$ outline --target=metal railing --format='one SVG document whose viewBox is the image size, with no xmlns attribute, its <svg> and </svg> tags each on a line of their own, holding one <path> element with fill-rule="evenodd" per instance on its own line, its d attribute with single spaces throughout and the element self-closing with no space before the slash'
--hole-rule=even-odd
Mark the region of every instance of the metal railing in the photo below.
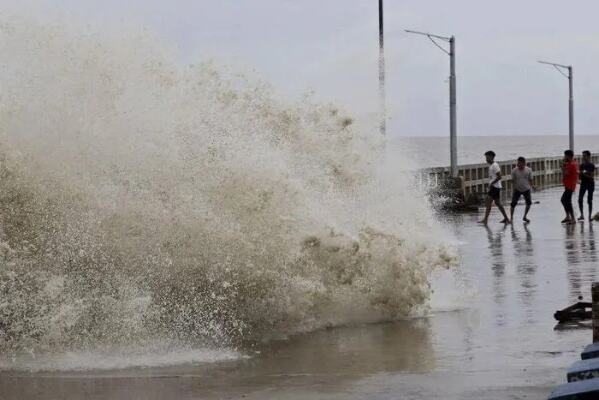
<svg viewBox="0 0 599 400">
<path fill-rule="evenodd" d="M 537 188 L 546 188 L 560 184 L 562 179 L 562 174 L 561 167 L 563 156 L 554 156 L 552 157 L 540 157 L 527 159 L 527 165 L 533 170 L 533 180 Z M 471 164 L 458 166 L 458 174 L 462 181 L 463 194 L 467 198 L 473 194 L 480 194 L 485 193 L 488 189 L 489 180 L 488 173 L 488 164 L 480 163 L 482 164 Z M 443 182 L 451 177 L 450 167 L 437 167 L 420 170 L 419 178 L 419 182 L 422 186 L 433 190 L 441 185 Z M 516 160 L 498 161 L 502 175 L 502 182 L 507 189 L 511 190 L 512 186 L 511 177 L 511 171 L 516 165 Z M 597 165 L 599 162 L 599 154 L 595 153 L 591 155 L 591 161 Z M 579 155 L 575 160 L 579 163 L 582 161 Z"/>
</svg>

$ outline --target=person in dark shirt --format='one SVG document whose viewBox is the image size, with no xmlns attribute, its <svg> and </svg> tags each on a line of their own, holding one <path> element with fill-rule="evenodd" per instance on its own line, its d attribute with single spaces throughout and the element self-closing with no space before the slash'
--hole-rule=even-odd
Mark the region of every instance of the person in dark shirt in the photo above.
<svg viewBox="0 0 599 400">
<path fill-rule="evenodd" d="M 586 150 L 582 153 L 583 156 L 582 161 L 579 167 L 580 185 L 578 201 L 580 212 L 579 220 L 584 220 L 584 208 L 583 203 L 585 192 L 587 193 L 588 213 L 589 221 L 592 220 L 593 196 L 595 185 L 595 166 L 591 161 L 591 155 L 590 151 Z"/>
</svg>

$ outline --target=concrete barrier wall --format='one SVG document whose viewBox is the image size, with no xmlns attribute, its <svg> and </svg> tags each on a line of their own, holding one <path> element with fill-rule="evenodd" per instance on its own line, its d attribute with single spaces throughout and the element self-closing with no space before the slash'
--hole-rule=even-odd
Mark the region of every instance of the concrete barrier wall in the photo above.
<svg viewBox="0 0 599 400">
<path fill-rule="evenodd" d="M 545 188 L 561 184 L 562 177 L 561 164 L 564 156 L 556 156 L 552 157 L 543 157 L 527 159 L 527 165 L 533 170 L 533 179 L 537 188 Z M 462 165 L 458 167 L 459 175 L 462 180 L 462 188 L 464 197 L 468 198 L 474 194 L 480 195 L 486 193 L 488 189 L 488 164 L 476 164 Z M 421 185 L 432 190 L 440 187 L 450 176 L 450 167 L 438 167 L 421 170 L 419 178 Z M 503 186 L 510 192 L 512 188 L 511 175 L 511 171 L 516 165 L 516 160 L 498 161 L 501 169 Z M 592 163 L 599 164 L 599 154 L 596 153 L 591 155 Z M 577 155 L 576 159 L 579 164 L 582 158 Z"/>
</svg>

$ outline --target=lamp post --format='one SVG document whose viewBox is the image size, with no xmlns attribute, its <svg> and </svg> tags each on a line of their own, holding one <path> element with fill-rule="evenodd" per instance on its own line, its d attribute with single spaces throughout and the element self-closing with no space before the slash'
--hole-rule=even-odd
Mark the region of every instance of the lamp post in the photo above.
<svg viewBox="0 0 599 400">
<path fill-rule="evenodd" d="M 384 45 L 384 23 L 383 0 L 379 0 L 379 58 L 378 62 L 379 76 L 379 105 L 381 116 L 380 126 L 379 128 L 380 132 L 384 137 L 386 134 L 386 104 L 385 81 L 385 68 Z"/>
<path fill-rule="evenodd" d="M 569 82 L 569 149 L 574 151 L 574 110 L 573 87 L 573 68 L 570 64 L 570 66 L 544 61 L 538 61 L 539 63 L 553 66 L 559 73 L 568 78 Z M 567 70 L 569 74 L 565 74 L 563 70 Z"/>
<path fill-rule="evenodd" d="M 450 165 L 451 177 L 458 177 L 457 152 L 457 115 L 456 86 L 455 61 L 455 36 L 447 37 L 441 36 L 428 33 L 409 30 L 405 30 L 405 32 L 415 34 L 427 36 L 435 45 L 450 57 L 450 74 L 449 78 L 450 88 L 449 98 L 450 110 Z M 437 43 L 435 39 L 445 41 L 449 43 L 449 51 Z"/>
</svg>

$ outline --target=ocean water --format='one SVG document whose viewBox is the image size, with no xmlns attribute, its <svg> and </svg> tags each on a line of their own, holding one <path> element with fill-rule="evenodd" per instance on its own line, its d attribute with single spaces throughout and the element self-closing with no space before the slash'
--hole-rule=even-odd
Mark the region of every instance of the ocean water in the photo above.
<svg viewBox="0 0 599 400">
<path fill-rule="evenodd" d="M 552 156 L 560 156 L 568 147 L 568 134 L 564 135 L 492 136 L 468 136 L 458 137 L 458 164 L 465 164 L 484 163 L 484 153 L 489 150 L 493 150 L 497 155 L 497 161 L 513 160 L 520 156 L 528 158 Z M 419 167 L 428 167 L 449 166 L 449 136 L 445 137 L 410 137 L 390 138 L 387 143 L 387 155 L 390 159 L 397 157 L 411 157 Z M 587 150 L 594 152 L 599 152 L 599 135 L 577 135 L 575 139 L 575 148 L 577 153 Z"/>
</svg>

